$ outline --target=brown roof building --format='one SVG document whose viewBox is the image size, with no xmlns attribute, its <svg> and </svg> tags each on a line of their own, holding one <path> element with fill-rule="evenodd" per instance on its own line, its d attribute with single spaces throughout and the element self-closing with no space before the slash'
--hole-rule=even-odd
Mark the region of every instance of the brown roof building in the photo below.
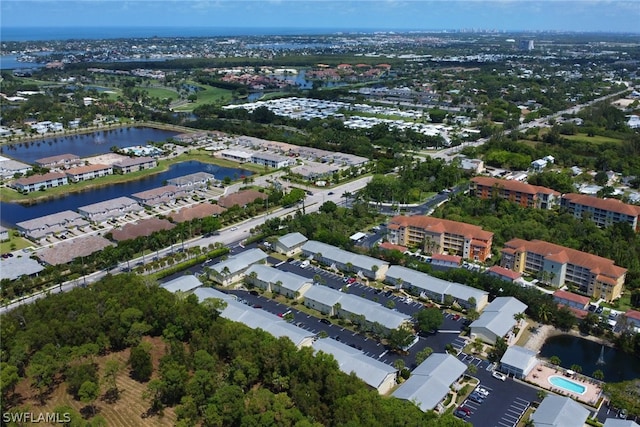
<svg viewBox="0 0 640 427">
<path fill-rule="evenodd" d="M 258 199 L 264 200 L 268 198 L 267 194 L 254 190 L 245 190 L 225 196 L 224 196 L 219 199 L 218 204 L 219 205 L 225 208 L 229 208 L 237 205 L 241 207 L 244 207 Z"/>
<path fill-rule="evenodd" d="M 118 242 L 137 238 L 143 236 L 148 236 L 157 231 L 173 229 L 176 226 L 167 220 L 155 218 L 148 218 L 135 223 L 129 223 L 120 229 L 116 229 L 112 231 L 113 240 Z"/>
<path fill-rule="evenodd" d="M 389 241 L 394 244 L 406 246 L 418 246 L 428 253 L 437 253 L 442 254 L 446 252 L 459 255 L 466 259 L 470 259 L 484 262 L 491 254 L 493 233 L 484 230 L 478 226 L 460 222 L 426 216 L 396 216 L 390 220 L 388 225 Z"/>
<path fill-rule="evenodd" d="M 113 174 L 113 170 L 110 165 L 98 164 L 91 164 L 93 165 L 81 166 L 66 171 L 66 175 L 70 181 L 77 182 L 88 180 Z"/>
<path fill-rule="evenodd" d="M 514 202 L 523 207 L 545 209 L 549 209 L 558 204 L 560 193 L 554 190 L 545 187 L 537 186 L 513 180 L 506 180 L 489 177 L 479 176 L 471 179 L 470 190 L 471 194 L 482 199 L 489 199 L 493 197 L 497 197 Z"/>
<path fill-rule="evenodd" d="M 617 222 L 627 222 L 636 232 L 640 231 L 640 206 L 626 204 L 619 200 L 615 199 L 603 199 L 596 197 L 574 193 L 570 193 L 562 196 L 560 203 L 561 207 L 565 208 L 577 218 L 583 218 L 587 213 L 589 219 L 595 223 L 600 227 L 605 227 Z"/>
<path fill-rule="evenodd" d="M 207 203 L 204 203 L 189 207 L 183 208 L 176 213 L 172 213 L 170 217 L 172 221 L 180 223 L 183 222 L 190 221 L 197 218 L 203 218 L 211 216 L 217 216 L 226 210 L 226 209 L 217 205 Z"/>
<path fill-rule="evenodd" d="M 67 176 L 61 172 L 50 172 L 45 174 L 31 175 L 33 176 L 16 179 L 11 185 L 17 190 L 23 192 L 30 192 L 59 186 L 68 184 Z"/>
<path fill-rule="evenodd" d="M 521 239 L 513 239 L 505 243 L 502 251 L 501 266 L 521 273 L 525 272 L 537 275 L 544 281 L 558 287 L 568 284 L 572 284 L 578 287 L 581 292 L 594 298 L 602 298 L 608 301 L 614 300 L 620 296 L 624 283 L 627 270 L 614 264 L 612 260 L 584 252 L 539 240 L 528 241 Z"/>
</svg>

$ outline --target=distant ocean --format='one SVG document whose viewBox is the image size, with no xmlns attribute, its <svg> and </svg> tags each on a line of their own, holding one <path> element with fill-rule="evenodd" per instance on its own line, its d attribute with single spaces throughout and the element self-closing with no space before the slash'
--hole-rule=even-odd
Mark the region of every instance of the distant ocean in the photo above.
<svg viewBox="0 0 640 427">
<path fill-rule="evenodd" d="M 377 30 L 351 29 L 333 29 L 329 28 L 323 29 L 295 28 L 240 28 L 230 27 L 224 28 L 202 27 L 78 27 L 74 28 L 62 27 L 3 27 L 0 31 L 0 38 L 3 42 L 14 41 L 39 41 L 83 39 L 147 38 L 156 36 L 161 37 L 205 37 L 283 35 L 323 35 L 344 32 L 370 33 Z"/>
</svg>

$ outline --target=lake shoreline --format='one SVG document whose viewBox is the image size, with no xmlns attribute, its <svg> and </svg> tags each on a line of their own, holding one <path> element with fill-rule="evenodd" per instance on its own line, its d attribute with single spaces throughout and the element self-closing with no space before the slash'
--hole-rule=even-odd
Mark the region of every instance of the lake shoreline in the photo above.
<svg viewBox="0 0 640 427">
<path fill-rule="evenodd" d="M 537 332 L 532 334 L 524 345 L 525 348 L 535 351 L 539 353 L 542 348 L 548 339 L 556 336 L 567 335 L 591 341 L 608 347 L 615 348 L 614 343 L 606 339 L 589 335 L 583 335 L 580 331 L 573 329 L 566 331 L 559 330 L 551 325 L 542 325 L 538 324 L 537 328 Z"/>
</svg>

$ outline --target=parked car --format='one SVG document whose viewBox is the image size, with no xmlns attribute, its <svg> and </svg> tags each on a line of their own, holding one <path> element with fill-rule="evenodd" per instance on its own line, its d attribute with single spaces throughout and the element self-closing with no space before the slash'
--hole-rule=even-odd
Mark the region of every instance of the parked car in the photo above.
<svg viewBox="0 0 640 427">
<path fill-rule="evenodd" d="M 328 325 L 331 325 L 331 323 L 328 319 L 322 318 L 324 319 L 320 319 L 320 322 Z"/>
<path fill-rule="evenodd" d="M 484 388 L 479 386 L 475 390 L 475 392 L 486 398 L 489 394 L 489 391 Z"/>
<path fill-rule="evenodd" d="M 596 306 L 591 304 L 589 304 L 588 309 L 589 312 L 594 312 L 596 310 Z"/>
<path fill-rule="evenodd" d="M 348 279 L 346 283 L 348 284 L 352 284 L 356 282 L 356 278 L 352 277 Z"/>
<path fill-rule="evenodd" d="M 235 231 L 238 230 L 238 227 L 235 226 L 230 228 L 231 231 Z"/>
<path fill-rule="evenodd" d="M 308 260 L 304 260 L 300 265 L 301 268 L 305 268 L 309 266 L 310 265 L 310 261 Z"/>
<path fill-rule="evenodd" d="M 492 374 L 493 378 L 494 378 L 498 379 L 502 381 L 506 381 L 507 378 L 506 375 L 500 372 L 496 371 L 495 370 Z"/>
<path fill-rule="evenodd" d="M 626 419 L 627 417 L 627 410 L 623 408 L 624 409 L 620 409 L 620 411 L 618 413 L 618 417 L 622 419 Z"/>
<path fill-rule="evenodd" d="M 468 398 L 472 401 L 476 403 L 480 404 L 483 402 L 484 398 L 478 394 L 476 393 L 471 393 Z"/>
<path fill-rule="evenodd" d="M 454 411 L 454 416 L 458 417 L 459 418 L 465 418 L 469 415 L 465 412 L 460 410 L 460 408 L 459 408 Z"/>
<path fill-rule="evenodd" d="M 601 314 L 603 312 L 604 308 L 605 307 L 600 306 L 596 309 L 595 313 L 596 311 L 596 314 Z"/>
<path fill-rule="evenodd" d="M 461 318 L 460 314 L 457 314 L 453 316 L 453 320 L 457 321 Z"/>
</svg>

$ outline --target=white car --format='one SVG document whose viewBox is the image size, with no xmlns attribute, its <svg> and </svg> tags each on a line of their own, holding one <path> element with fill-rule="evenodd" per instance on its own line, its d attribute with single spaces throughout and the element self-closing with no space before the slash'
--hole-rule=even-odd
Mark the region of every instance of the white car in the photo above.
<svg viewBox="0 0 640 427">
<path fill-rule="evenodd" d="M 231 227 L 230 230 L 230 231 L 234 231 L 238 230 L 238 227 L 234 226 L 235 227 Z"/>
<path fill-rule="evenodd" d="M 486 397 L 489 395 L 489 391 L 482 387 L 477 387 L 475 390 L 477 393 L 484 397 Z"/>
<path fill-rule="evenodd" d="M 301 268 L 305 268 L 309 266 L 310 265 L 310 261 L 308 260 L 304 260 L 306 261 L 303 261 L 300 265 Z"/>
<path fill-rule="evenodd" d="M 497 371 L 494 371 L 492 374 L 493 377 L 502 381 L 506 381 L 507 378 L 506 375 Z"/>
</svg>

